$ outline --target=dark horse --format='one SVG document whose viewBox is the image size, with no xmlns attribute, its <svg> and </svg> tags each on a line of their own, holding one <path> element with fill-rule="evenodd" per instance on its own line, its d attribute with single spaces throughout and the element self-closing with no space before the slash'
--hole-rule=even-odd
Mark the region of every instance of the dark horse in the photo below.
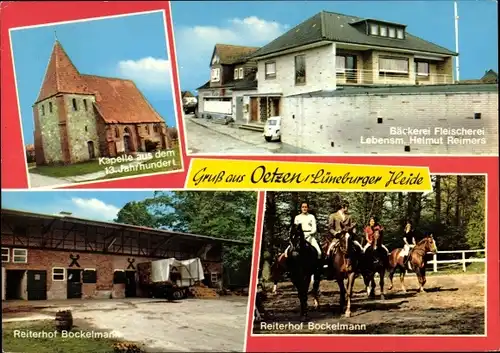
<svg viewBox="0 0 500 353">
<path fill-rule="evenodd" d="M 273 288 L 272 293 L 275 294 L 277 293 L 277 285 L 279 281 L 283 275 L 286 271 L 286 262 L 287 258 L 284 252 L 278 256 L 278 257 L 276 261 L 272 264 L 271 269 L 271 277 L 273 281 Z"/>
<path fill-rule="evenodd" d="M 373 243 L 365 251 L 362 263 L 362 269 L 361 269 L 368 296 L 373 297 L 375 296 L 375 274 L 379 273 L 379 283 L 382 301 L 384 298 L 384 280 L 386 269 L 389 268 L 389 259 L 387 251 L 381 246 L 380 241 L 382 237 L 382 230 L 375 230 L 373 234 Z"/>
<path fill-rule="evenodd" d="M 351 310 L 351 300 L 356 274 L 360 273 L 362 256 L 362 251 L 354 242 L 353 236 L 348 233 L 354 228 L 354 226 L 349 229 L 342 232 L 338 243 L 333 255 L 329 255 L 328 260 L 332 265 L 334 277 L 339 286 L 340 292 L 340 304 L 341 310 L 343 313 L 345 307 L 345 316 L 350 318 Z M 347 279 L 347 290 L 343 280 Z M 346 301 L 346 293 L 347 295 L 347 304 Z"/>
<path fill-rule="evenodd" d="M 427 263 L 425 254 L 430 253 L 437 253 L 437 248 L 432 234 L 426 236 L 412 249 L 408 255 L 407 261 L 399 254 L 403 249 L 399 248 L 392 251 L 389 256 L 389 278 L 391 284 L 389 290 L 393 288 L 393 277 L 396 270 L 400 270 L 400 279 L 403 292 L 407 292 L 404 283 L 404 278 L 407 270 L 413 271 L 417 276 L 419 284 L 419 292 L 425 291 L 424 286 L 426 282 L 426 265 Z"/>
<path fill-rule="evenodd" d="M 304 233 L 300 224 L 298 225 L 293 225 L 291 229 L 290 240 L 290 246 L 286 260 L 286 268 L 290 274 L 291 280 L 298 292 L 298 296 L 300 301 L 301 319 L 306 321 L 308 308 L 307 303 L 308 291 L 312 276 L 314 275 L 314 281 L 312 293 L 314 297 L 314 305 L 316 309 L 319 305 L 319 288 L 321 277 L 320 275 L 321 263 L 316 250 L 305 239 Z"/>
</svg>

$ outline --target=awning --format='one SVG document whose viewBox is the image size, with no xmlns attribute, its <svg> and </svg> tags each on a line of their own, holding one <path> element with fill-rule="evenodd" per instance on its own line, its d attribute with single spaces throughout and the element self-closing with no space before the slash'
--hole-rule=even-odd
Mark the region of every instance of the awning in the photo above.
<svg viewBox="0 0 500 353">
<path fill-rule="evenodd" d="M 281 93 L 258 93 L 254 94 L 246 94 L 242 96 L 255 97 L 281 97 L 284 95 Z"/>
</svg>

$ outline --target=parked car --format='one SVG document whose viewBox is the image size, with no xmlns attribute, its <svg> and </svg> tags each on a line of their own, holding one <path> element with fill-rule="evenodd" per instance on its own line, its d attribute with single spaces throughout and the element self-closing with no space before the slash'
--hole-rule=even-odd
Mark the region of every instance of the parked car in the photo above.
<svg viewBox="0 0 500 353">
<path fill-rule="evenodd" d="M 264 127 L 264 131 L 263 135 L 266 141 L 270 142 L 271 141 L 281 141 L 281 117 L 279 116 L 275 116 L 268 118 L 266 122 Z"/>
<path fill-rule="evenodd" d="M 196 97 L 184 97 L 183 100 L 183 108 L 184 114 L 195 114 L 198 106 L 198 101 Z"/>
</svg>

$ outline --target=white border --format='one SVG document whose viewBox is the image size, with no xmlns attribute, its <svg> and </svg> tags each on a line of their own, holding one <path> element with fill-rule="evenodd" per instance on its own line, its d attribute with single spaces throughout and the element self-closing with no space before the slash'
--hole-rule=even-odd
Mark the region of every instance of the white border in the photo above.
<svg viewBox="0 0 500 353">
<path fill-rule="evenodd" d="M 257 197 L 256 210 L 254 232 L 252 251 L 251 268 L 249 282 L 249 289 L 247 307 L 246 319 L 244 335 L 244 340 L 242 352 L 247 352 L 248 330 L 250 325 L 252 325 L 252 329 L 250 332 L 250 337 L 253 331 L 254 313 L 254 304 L 255 300 L 251 300 L 252 296 L 252 289 L 251 287 L 253 278 L 256 277 L 255 289 L 258 283 L 257 284 L 258 267 L 260 256 L 260 252 L 258 252 L 258 257 L 253 255 L 260 249 L 260 245 L 255 241 L 255 237 L 260 227 L 263 230 L 264 220 L 263 218 L 260 226 L 257 221 L 258 219 L 259 205 L 262 201 L 262 216 L 264 218 L 265 211 L 265 200 L 266 202 L 265 192 L 257 192 Z M 249 316 L 250 318 L 250 315 L 252 319 L 250 324 Z M 256 295 L 256 292 L 253 294 Z"/>
<path fill-rule="evenodd" d="M 62 267 L 53 267 L 52 270 L 52 281 L 55 282 L 61 282 L 66 281 L 67 275 L 66 277 L 67 272 L 66 268 Z M 63 270 L 63 279 L 59 280 L 54 279 L 54 270 Z M 61 275 L 59 274 L 58 274 L 56 275 Z"/>
<path fill-rule="evenodd" d="M 383 334 L 316 334 L 312 333 L 308 334 L 254 334 L 253 329 L 254 322 L 253 313 L 251 321 L 247 315 L 247 324 L 252 326 L 250 333 L 250 337 L 259 337 L 259 339 L 265 339 L 265 337 L 284 338 L 298 337 L 303 338 L 312 337 L 328 337 L 332 339 L 336 337 L 391 337 L 395 338 L 408 337 L 421 337 L 425 338 L 444 337 L 466 337 L 470 338 L 477 337 L 488 337 L 488 287 L 488 269 L 487 262 L 489 233 L 488 224 L 488 186 L 489 182 L 487 173 L 434 173 L 430 175 L 451 176 L 455 176 L 459 175 L 468 176 L 485 176 L 485 255 L 486 257 L 484 275 L 485 286 L 484 305 L 484 314 L 485 322 L 483 335 L 429 335 L 413 335 L 401 334 L 397 335 Z M 250 285 L 254 276 L 258 273 L 258 268 L 262 251 L 262 242 L 264 238 L 264 227 L 265 207 L 262 215 L 261 234 L 260 244 L 254 241 L 254 248 L 257 247 L 257 256 L 253 256 L 252 269 L 251 274 Z M 249 298 L 249 315 L 251 314 L 250 309 L 254 309 L 254 305 Z M 314 190 L 317 192 L 330 192 L 330 190 Z M 250 288 L 249 293 L 256 292 L 256 288 Z M 257 285 L 258 279 L 256 276 L 254 285 Z M 490 332 L 490 336 L 494 337 L 494 332 Z M 351 193 L 351 191 L 346 191 L 346 193 Z M 256 260 L 257 265 L 253 265 Z M 280 192 L 281 190 L 275 191 Z M 245 344 L 245 349 L 247 348 Z"/>
<path fill-rule="evenodd" d="M 176 119 L 176 127 L 179 132 L 180 119 L 178 112 L 178 103 L 174 91 L 179 88 L 174 85 L 172 58 L 170 54 L 170 44 L 168 38 L 167 24 L 166 17 L 166 13 L 164 9 L 146 11 L 97 17 L 67 21 L 54 22 L 42 24 L 11 28 L 9 30 L 9 38 L 15 88 L 18 114 L 20 123 L 21 139 L 23 147 L 23 156 L 25 147 L 23 124 L 23 118 L 21 114 L 21 108 L 18 89 L 16 70 L 14 55 L 12 38 L 11 33 L 18 30 L 31 29 L 42 27 L 47 27 L 65 24 L 70 24 L 110 19 L 140 15 L 151 14 L 161 12 L 162 14 L 164 34 L 167 50 L 167 57 L 170 62 L 170 73 L 171 95 L 173 100 L 174 112 Z M 80 185 L 86 185 L 91 184 L 112 182 L 116 180 L 126 180 L 151 176 L 158 175 L 166 175 L 176 173 L 185 173 L 185 163 L 182 148 L 183 144 L 179 135 L 178 144 L 180 158 L 181 168 L 170 171 L 136 175 L 118 178 L 103 179 L 65 184 L 57 184 L 49 186 L 37 187 L 31 187 L 30 176 L 27 159 L 24 158 L 28 189 L 34 190 L 50 190 Z M 44 73 L 46 74 L 48 67 L 48 63 Z M 173 52 L 175 57 L 175 44 Z M 179 76 L 177 71 L 177 77 L 179 82 Z M 169 2 L 169 11 L 171 11 Z"/>
</svg>

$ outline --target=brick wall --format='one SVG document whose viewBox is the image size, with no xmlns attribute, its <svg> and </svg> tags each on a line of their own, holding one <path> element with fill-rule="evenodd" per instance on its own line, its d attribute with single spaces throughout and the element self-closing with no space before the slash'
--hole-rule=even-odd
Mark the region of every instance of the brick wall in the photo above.
<svg viewBox="0 0 500 353">
<path fill-rule="evenodd" d="M 54 299 L 67 299 L 67 281 L 52 281 L 52 268 L 59 267 L 69 269 L 77 269 L 77 267 L 68 267 L 71 263 L 70 255 L 80 255 L 78 262 L 81 269 L 96 269 L 97 279 L 97 284 L 84 283 L 82 286 L 83 298 L 99 298 L 106 299 L 111 297 L 116 298 L 125 298 L 125 284 L 113 284 L 113 274 L 116 269 L 126 270 L 129 264 L 127 258 L 135 258 L 134 265 L 141 262 L 151 261 L 151 258 L 85 253 L 29 249 L 28 252 L 28 262 L 24 264 L 14 263 L 10 262 L 1 264 L 7 270 L 43 270 L 47 271 L 47 297 L 49 300 Z M 26 275 L 25 274 L 22 289 L 22 298 L 27 298 L 27 294 Z"/>
<path fill-rule="evenodd" d="M 293 97 L 283 98 L 282 142 L 317 153 L 326 154 L 474 154 L 497 154 L 498 142 L 498 92 L 473 93 L 364 95 L 328 97 Z M 438 136 L 417 136 L 421 137 L 433 137 L 425 143 L 410 143 L 408 138 L 397 135 L 391 135 L 390 127 L 413 128 L 425 129 L 431 127 L 484 129 L 485 135 L 477 137 L 486 139 L 486 144 L 448 144 L 447 137 L 443 137 L 444 143 L 433 138 Z M 403 138 L 404 141 L 394 141 L 390 144 L 367 144 L 367 138 Z M 481 119 L 474 119 L 474 113 L 481 113 Z M 404 145 L 410 145 L 410 153 L 404 150 Z M 380 124 L 378 118 L 382 119 Z"/>
<path fill-rule="evenodd" d="M 336 46 L 333 42 L 332 44 L 327 45 L 280 56 L 275 58 L 262 60 L 258 62 L 258 70 L 257 74 L 258 84 L 258 93 L 262 94 L 275 93 L 281 93 L 284 95 L 290 95 L 316 91 L 326 89 L 335 89 L 336 76 L 335 59 Z M 295 85 L 295 56 L 303 54 L 306 56 L 306 84 Z M 265 63 L 271 61 L 276 61 L 276 77 L 272 79 L 265 79 Z"/>
<path fill-rule="evenodd" d="M 128 268 L 129 264 L 128 259 L 134 260 L 133 265 L 137 271 L 137 263 L 148 262 L 158 258 L 136 257 L 128 255 L 115 255 L 79 252 L 59 251 L 35 249 L 28 249 L 27 263 L 14 263 L 12 262 L 2 263 L 2 279 L 5 271 L 12 270 L 45 270 L 47 274 L 47 299 L 67 299 L 67 280 L 61 281 L 53 281 L 52 276 L 52 272 L 54 267 L 69 269 L 96 269 L 97 283 L 82 283 L 82 298 L 87 299 L 96 298 L 100 299 L 119 298 L 125 298 L 125 284 L 113 284 L 113 276 L 115 270 L 133 270 Z M 223 270 L 221 262 L 215 260 L 219 255 L 220 249 L 216 248 L 208 253 L 206 261 L 202 259 L 202 263 L 205 269 L 211 272 L 217 272 L 222 275 Z M 27 277 L 25 273 L 21 286 L 21 299 L 27 299 Z M 72 262 L 70 255 L 76 256 L 77 254 L 80 256 L 78 260 L 79 267 L 68 267 Z M 137 285 L 137 295 L 141 297 L 147 293 L 142 293 L 141 288 Z M 2 293 L 4 293 L 6 287 L 3 287 Z"/>
</svg>

